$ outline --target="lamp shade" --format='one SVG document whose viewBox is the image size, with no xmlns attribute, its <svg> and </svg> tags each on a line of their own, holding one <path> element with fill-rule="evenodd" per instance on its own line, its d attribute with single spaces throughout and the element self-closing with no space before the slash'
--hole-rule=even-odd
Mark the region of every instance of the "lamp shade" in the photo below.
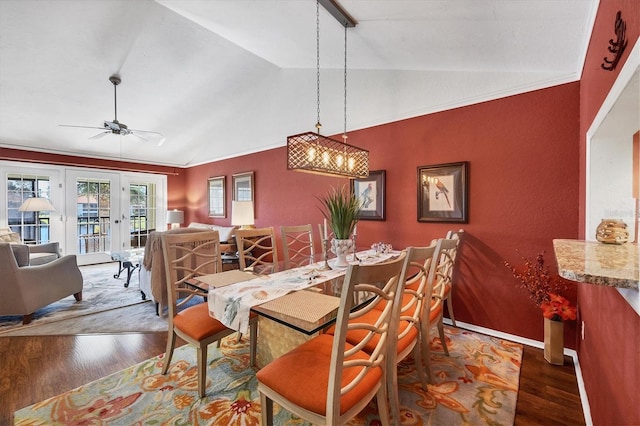
<svg viewBox="0 0 640 426">
<path fill-rule="evenodd" d="M 232 201 L 232 210 L 231 225 L 236 226 L 249 226 L 254 225 L 254 210 L 253 201 Z"/>
<path fill-rule="evenodd" d="M 19 207 L 19 211 L 24 212 L 29 212 L 52 211 L 57 211 L 46 198 L 38 197 L 33 197 L 25 200 L 21 206 Z"/>
<path fill-rule="evenodd" d="M 173 224 L 171 225 L 178 224 L 182 224 L 184 221 L 184 212 L 179 210 L 171 210 L 167 212 L 167 218 L 166 220 L 168 224 Z"/>
</svg>

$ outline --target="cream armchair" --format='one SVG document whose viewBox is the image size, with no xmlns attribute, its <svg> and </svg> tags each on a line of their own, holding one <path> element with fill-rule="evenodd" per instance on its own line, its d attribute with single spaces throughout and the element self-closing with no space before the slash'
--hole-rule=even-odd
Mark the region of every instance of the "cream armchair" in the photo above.
<svg viewBox="0 0 640 426">
<path fill-rule="evenodd" d="M 60 250 L 58 242 L 51 242 L 42 244 L 30 245 L 23 244 L 20 235 L 9 228 L 0 228 L 0 241 L 23 246 L 24 248 L 19 251 L 22 254 L 27 253 L 28 265 L 32 266 L 45 264 L 60 258 Z M 24 266 L 24 264 L 19 261 L 20 266 Z"/>
<path fill-rule="evenodd" d="M 75 255 L 68 255 L 43 265 L 33 266 L 19 266 L 14 250 L 19 254 L 21 250 L 19 245 L 14 248 L 14 244 L 0 242 L 0 268 L 3 276 L 0 282 L 0 315 L 23 315 L 23 324 L 30 323 L 36 310 L 44 307 L 56 301 L 71 295 L 78 301 L 82 300 L 83 278 L 78 266 Z"/>
</svg>

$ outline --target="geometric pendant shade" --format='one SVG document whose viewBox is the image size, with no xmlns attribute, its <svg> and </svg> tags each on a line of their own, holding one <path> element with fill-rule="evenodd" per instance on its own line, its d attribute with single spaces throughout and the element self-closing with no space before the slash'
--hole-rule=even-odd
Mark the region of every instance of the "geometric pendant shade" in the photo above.
<svg viewBox="0 0 640 426">
<path fill-rule="evenodd" d="M 287 137 L 287 166 L 288 170 L 294 170 L 325 175 L 337 175 L 352 178 L 363 178 L 369 176 L 369 151 L 326 137 L 314 132 L 308 132 Z"/>
</svg>

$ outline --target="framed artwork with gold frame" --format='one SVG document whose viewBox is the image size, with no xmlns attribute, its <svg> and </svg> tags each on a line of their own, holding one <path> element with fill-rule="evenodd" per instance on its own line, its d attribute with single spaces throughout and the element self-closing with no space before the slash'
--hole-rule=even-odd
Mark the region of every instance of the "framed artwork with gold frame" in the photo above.
<svg viewBox="0 0 640 426">
<path fill-rule="evenodd" d="M 209 217 L 215 217 L 222 218 L 226 217 L 226 199 L 225 195 L 226 189 L 226 180 L 225 176 L 220 176 L 218 177 L 212 177 L 208 179 L 208 199 Z"/>
<path fill-rule="evenodd" d="M 246 172 L 232 175 L 233 191 L 233 201 L 254 201 L 254 171 Z"/>
</svg>

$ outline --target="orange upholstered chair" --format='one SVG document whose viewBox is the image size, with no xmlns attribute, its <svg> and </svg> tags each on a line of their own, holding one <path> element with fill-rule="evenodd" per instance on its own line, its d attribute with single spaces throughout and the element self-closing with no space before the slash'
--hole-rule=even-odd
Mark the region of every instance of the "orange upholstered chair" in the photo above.
<svg viewBox="0 0 640 426">
<path fill-rule="evenodd" d="M 258 387 L 261 397 L 263 425 L 273 425 L 273 402 L 305 420 L 315 424 L 339 425 L 343 424 L 362 410 L 376 395 L 380 418 L 383 425 L 389 424 L 389 417 L 385 373 L 388 351 L 395 351 L 397 341 L 393 327 L 394 301 L 397 294 L 406 253 L 387 263 L 371 265 L 350 265 L 345 276 L 336 325 L 335 334 L 321 334 L 275 360 L 257 372 Z M 375 295 L 371 304 L 352 312 L 354 306 L 365 292 Z M 363 330 L 363 339 L 355 345 L 346 341 L 347 332 Z M 368 320 L 358 321 L 374 311 L 378 318 L 373 323 Z M 368 353 L 362 350 L 373 341 L 377 342 L 372 351 Z M 382 310 L 374 308 L 382 300 L 387 302 Z"/>
<path fill-rule="evenodd" d="M 207 346 L 235 332 L 210 316 L 207 302 L 184 307 L 195 296 L 207 296 L 206 291 L 187 285 L 187 281 L 202 275 L 220 272 L 222 269 L 219 236 L 217 231 L 204 231 L 195 233 L 173 234 L 162 234 L 162 241 L 168 299 L 169 323 L 167 345 L 162 374 L 167 374 L 175 346 L 177 336 L 197 348 L 198 382 L 198 390 L 200 397 L 204 397 L 206 389 Z M 252 363 L 255 356 L 255 347 L 257 328 L 255 320 L 251 325 L 251 341 Z"/>
<path fill-rule="evenodd" d="M 451 230 L 447 232 L 445 239 L 453 239 L 458 240 L 458 244 L 455 249 L 451 253 L 451 255 L 453 262 L 451 270 L 451 274 L 453 274 L 453 269 L 457 261 L 458 255 L 459 245 L 465 231 L 461 229 L 457 231 Z M 453 282 L 452 278 L 449 283 L 445 287 L 445 294 L 444 296 L 447 303 L 447 310 L 453 325 L 456 326 L 455 316 L 454 315 L 452 302 Z"/>
<path fill-rule="evenodd" d="M 236 237 L 239 259 L 240 270 L 252 270 L 260 274 L 278 272 L 278 253 L 276 243 L 275 232 L 273 227 L 266 228 L 250 229 L 240 229 L 236 231 Z"/>
<path fill-rule="evenodd" d="M 290 263 L 296 266 L 308 265 L 314 262 L 314 257 L 315 251 L 312 225 L 308 224 L 307 225 L 289 226 L 280 226 L 283 248 L 283 255 L 285 263 Z"/>
<path fill-rule="evenodd" d="M 440 340 L 445 354 L 449 355 L 444 332 L 442 319 L 444 298 L 445 298 L 446 287 L 451 284 L 451 277 L 453 269 L 455 253 L 457 249 L 458 240 L 454 239 L 438 239 L 436 243 L 436 247 L 429 278 L 428 279 L 432 284 L 432 292 L 429 310 L 425 308 L 421 322 L 422 332 L 422 349 L 423 359 L 427 367 L 427 372 L 430 381 L 432 380 L 430 362 L 430 330 L 435 325 L 438 330 Z"/>
<path fill-rule="evenodd" d="M 407 247 L 406 252 L 406 257 L 402 272 L 400 288 L 395 301 L 397 313 L 395 315 L 397 323 L 397 341 L 396 351 L 388 356 L 387 379 L 391 413 L 396 422 L 400 423 L 400 409 L 397 378 L 397 363 L 403 360 L 412 352 L 416 369 L 420 377 L 423 389 L 427 391 L 427 380 L 422 360 L 421 347 L 422 335 L 421 322 L 425 305 L 428 311 L 432 286 L 428 279 L 435 251 L 435 244 L 429 247 Z M 350 343 L 354 343 L 361 339 L 362 330 L 348 332 L 346 340 Z M 365 351 L 370 352 L 374 346 L 374 340 L 364 347 Z M 376 316 L 369 314 L 359 321 L 365 320 L 372 321 Z M 384 309 L 386 302 L 382 301 L 375 306 L 376 309 Z M 333 333 L 335 329 L 331 328 L 326 332 Z"/>
</svg>

